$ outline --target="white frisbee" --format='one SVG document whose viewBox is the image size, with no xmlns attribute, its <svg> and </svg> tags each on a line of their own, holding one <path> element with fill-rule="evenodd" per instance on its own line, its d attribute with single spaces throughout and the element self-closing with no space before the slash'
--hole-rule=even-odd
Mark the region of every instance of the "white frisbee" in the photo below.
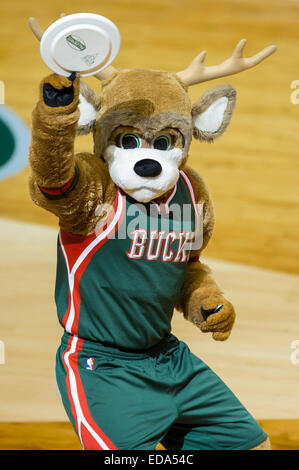
<svg viewBox="0 0 299 470">
<path fill-rule="evenodd" d="M 121 41 L 119 30 L 113 22 L 102 16 L 90 13 L 79 13 L 62 17 L 49 26 L 43 35 L 40 44 L 40 49 L 41 57 L 49 68 L 58 74 L 65 76 L 69 76 L 71 72 L 80 72 L 81 76 L 88 76 L 93 75 L 106 68 L 115 58 L 119 52 Z"/>
</svg>

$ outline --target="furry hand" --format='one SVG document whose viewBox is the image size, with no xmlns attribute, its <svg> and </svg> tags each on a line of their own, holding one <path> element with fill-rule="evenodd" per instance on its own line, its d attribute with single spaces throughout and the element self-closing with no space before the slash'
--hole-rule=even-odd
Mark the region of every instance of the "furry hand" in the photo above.
<svg viewBox="0 0 299 470">
<path fill-rule="evenodd" d="M 200 301 L 200 298 L 195 291 L 190 301 L 188 318 L 201 329 L 203 333 L 209 332 L 213 332 L 213 339 L 217 341 L 224 341 L 229 338 L 236 316 L 233 305 L 221 296 L 212 295 Z M 210 313 L 206 320 L 203 319 L 209 311 L 215 309 L 216 313 Z"/>
<path fill-rule="evenodd" d="M 230 335 L 236 317 L 233 305 L 228 301 L 224 299 L 219 300 L 223 306 L 219 311 L 208 316 L 207 320 L 201 323 L 200 328 L 202 332 L 213 332 L 213 339 L 217 341 L 223 341 L 227 339 Z M 208 309 L 212 308 L 208 298 L 203 303 L 203 308 Z M 213 306 L 215 304 L 213 298 Z"/>
<path fill-rule="evenodd" d="M 52 74 L 48 76 L 41 82 L 40 93 L 41 100 L 46 107 L 48 112 L 55 113 L 71 113 L 77 108 L 79 100 L 79 94 L 80 80 L 78 74 L 73 73 L 68 77 L 61 76 L 56 74 Z"/>
</svg>

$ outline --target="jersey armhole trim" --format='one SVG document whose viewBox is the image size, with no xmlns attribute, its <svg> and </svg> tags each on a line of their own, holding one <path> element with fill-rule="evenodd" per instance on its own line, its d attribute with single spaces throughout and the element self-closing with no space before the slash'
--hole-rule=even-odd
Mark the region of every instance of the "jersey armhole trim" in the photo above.
<svg viewBox="0 0 299 470">
<path fill-rule="evenodd" d="M 195 213 L 196 218 L 197 220 L 198 214 L 197 205 L 195 189 L 193 182 L 186 170 L 184 169 L 185 170 L 180 170 L 180 173 L 182 177 L 188 191 Z"/>
</svg>

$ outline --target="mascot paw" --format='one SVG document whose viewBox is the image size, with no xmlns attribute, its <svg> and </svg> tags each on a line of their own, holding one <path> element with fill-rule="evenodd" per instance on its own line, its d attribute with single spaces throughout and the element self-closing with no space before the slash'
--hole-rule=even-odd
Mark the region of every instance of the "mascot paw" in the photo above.
<svg viewBox="0 0 299 470">
<path fill-rule="evenodd" d="M 74 73 L 67 77 L 62 76 L 55 74 L 51 74 L 42 81 L 41 86 L 41 98 L 47 109 L 53 112 L 63 111 L 64 113 L 73 111 L 77 108 L 79 97 L 79 77 Z"/>
<path fill-rule="evenodd" d="M 191 297 L 188 307 L 188 313 L 187 318 L 193 323 L 200 328 L 202 332 L 206 333 L 211 332 L 213 335 L 213 339 L 217 341 L 225 341 L 229 337 L 234 324 L 236 315 L 232 304 L 217 293 L 216 295 L 210 295 L 202 299 L 199 292 L 195 291 Z"/>
<path fill-rule="evenodd" d="M 208 332 L 213 332 L 213 339 L 217 341 L 225 341 L 230 335 L 236 317 L 233 305 L 228 301 L 222 298 L 217 301 L 214 297 L 210 299 L 206 299 L 202 302 L 201 311 L 202 316 L 205 321 L 201 322 L 200 327 L 201 331 L 205 333 Z"/>
</svg>

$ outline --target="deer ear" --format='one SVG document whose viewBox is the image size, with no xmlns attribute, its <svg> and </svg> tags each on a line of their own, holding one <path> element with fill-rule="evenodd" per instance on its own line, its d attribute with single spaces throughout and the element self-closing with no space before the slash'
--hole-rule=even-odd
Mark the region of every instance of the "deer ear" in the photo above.
<svg viewBox="0 0 299 470">
<path fill-rule="evenodd" d="M 81 79 L 80 86 L 79 103 L 78 107 L 80 111 L 80 117 L 78 122 L 77 135 L 85 135 L 93 131 L 95 124 L 97 115 L 99 110 L 101 106 L 101 99 L 100 95 L 96 92 L 84 82 Z"/>
<path fill-rule="evenodd" d="M 225 86 L 214 87 L 206 91 L 200 99 L 194 103 L 192 108 L 193 128 L 193 133 L 194 137 L 202 141 L 212 142 L 216 138 L 222 135 L 230 122 L 236 99 L 236 92 L 234 88 L 229 85 L 223 85 Z"/>
</svg>

